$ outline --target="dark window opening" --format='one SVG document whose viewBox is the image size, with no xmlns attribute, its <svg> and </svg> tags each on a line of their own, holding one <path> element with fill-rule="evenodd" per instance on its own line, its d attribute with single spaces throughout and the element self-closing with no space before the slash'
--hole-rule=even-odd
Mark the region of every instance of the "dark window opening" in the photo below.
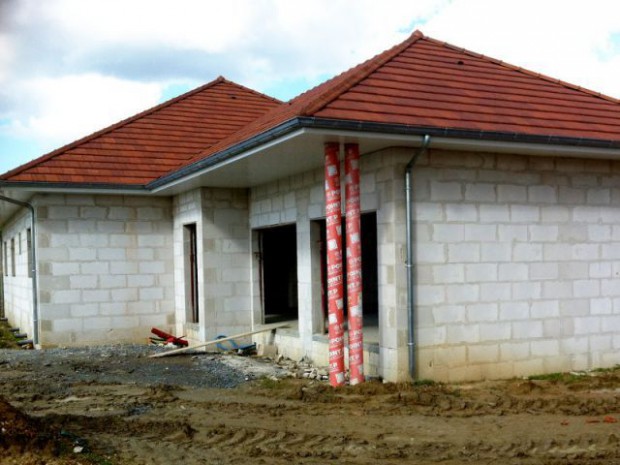
<svg viewBox="0 0 620 465">
<path fill-rule="evenodd" d="M 15 277 L 16 275 L 16 257 L 15 242 L 15 238 L 11 238 L 11 276 Z"/>
<path fill-rule="evenodd" d="M 185 286 L 186 308 L 186 314 L 187 322 L 192 323 L 199 323 L 199 299 L 198 288 L 197 237 L 196 224 L 189 224 L 184 226 L 183 230 L 184 238 L 184 250 Z"/>
<path fill-rule="evenodd" d="M 361 214 L 362 267 L 362 306 L 364 326 L 378 326 L 379 305 L 378 300 L 378 269 L 377 246 L 377 227 L 376 212 Z M 322 295 L 322 306 L 325 319 L 327 319 L 327 263 L 325 247 L 326 239 L 326 225 L 325 220 L 317 220 L 320 227 L 320 244 Z M 343 239 L 342 243 L 344 307 L 345 322 L 347 317 L 346 271 L 346 244 L 345 221 L 343 217 L 342 222 Z"/>
<path fill-rule="evenodd" d="M 291 225 L 283 226 L 259 230 L 260 252 L 261 267 L 260 265 L 261 278 L 260 276 L 263 301 L 264 317 L 265 323 L 298 319 L 298 293 L 296 225 Z"/>
<path fill-rule="evenodd" d="M 33 268 L 34 270 L 32 243 L 32 229 L 28 227 L 26 234 L 27 253 L 27 257 L 28 277 L 33 277 Z"/>
</svg>

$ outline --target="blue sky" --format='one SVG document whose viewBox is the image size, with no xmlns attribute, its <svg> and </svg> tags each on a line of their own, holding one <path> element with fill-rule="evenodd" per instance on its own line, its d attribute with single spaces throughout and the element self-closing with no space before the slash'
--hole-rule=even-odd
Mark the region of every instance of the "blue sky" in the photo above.
<svg viewBox="0 0 620 465">
<path fill-rule="evenodd" d="M 244 85 L 285 100 L 405 39 L 416 28 L 429 36 L 619 98 L 620 98 L 620 4 L 610 0 L 592 0 L 587 3 L 555 0 L 507 2 L 496 0 L 318 0 L 309 3 L 295 0 L 229 0 L 225 3 L 206 0 L 176 0 L 172 9 L 168 0 L 0 0 L 0 173 L 223 75 Z"/>
</svg>

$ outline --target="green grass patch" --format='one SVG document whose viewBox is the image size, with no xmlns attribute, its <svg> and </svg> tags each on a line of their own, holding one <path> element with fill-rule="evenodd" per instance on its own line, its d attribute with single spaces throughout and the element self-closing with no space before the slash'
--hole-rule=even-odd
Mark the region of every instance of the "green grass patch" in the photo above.
<svg viewBox="0 0 620 465">
<path fill-rule="evenodd" d="M 580 374 L 565 373 L 559 372 L 543 374 L 529 376 L 527 380 L 536 381 L 547 381 L 555 383 L 572 383 L 583 380 L 584 376 Z"/>
<path fill-rule="evenodd" d="M 10 330 L 8 323 L 4 322 L 0 322 L 0 349 L 16 349 L 20 347 L 17 343 L 17 340 L 14 335 Z"/>
</svg>

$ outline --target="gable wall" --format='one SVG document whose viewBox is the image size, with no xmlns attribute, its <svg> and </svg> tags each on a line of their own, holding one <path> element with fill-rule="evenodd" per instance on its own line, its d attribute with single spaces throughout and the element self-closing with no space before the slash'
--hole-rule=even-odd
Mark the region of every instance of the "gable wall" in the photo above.
<svg viewBox="0 0 620 465">
<path fill-rule="evenodd" d="M 41 344 L 49 346 L 100 343 L 144 342 L 153 326 L 166 330 L 174 323 L 174 296 L 171 201 L 167 198 L 101 195 L 40 195 L 35 200 L 37 210 L 41 337 Z"/>
</svg>

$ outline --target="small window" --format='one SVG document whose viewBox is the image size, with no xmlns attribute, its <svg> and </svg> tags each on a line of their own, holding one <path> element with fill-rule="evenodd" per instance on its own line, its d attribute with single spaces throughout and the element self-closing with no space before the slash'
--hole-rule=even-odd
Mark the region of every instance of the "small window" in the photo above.
<svg viewBox="0 0 620 465">
<path fill-rule="evenodd" d="M 27 276 L 31 278 L 33 277 L 33 273 L 34 265 L 33 261 L 32 236 L 32 230 L 28 227 L 26 234 L 27 256 Z"/>
<path fill-rule="evenodd" d="M 16 275 L 16 257 L 15 242 L 15 238 L 11 238 L 11 276 L 15 277 Z"/>
<path fill-rule="evenodd" d="M 7 241 L 4 241 L 3 246 L 3 263 L 4 275 L 8 277 L 8 246 Z"/>
<path fill-rule="evenodd" d="M 199 296 L 197 238 L 197 232 L 196 223 L 184 225 L 183 229 L 184 241 L 184 257 L 185 279 L 186 315 L 187 322 L 192 323 L 199 323 Z"/>
</svg>

